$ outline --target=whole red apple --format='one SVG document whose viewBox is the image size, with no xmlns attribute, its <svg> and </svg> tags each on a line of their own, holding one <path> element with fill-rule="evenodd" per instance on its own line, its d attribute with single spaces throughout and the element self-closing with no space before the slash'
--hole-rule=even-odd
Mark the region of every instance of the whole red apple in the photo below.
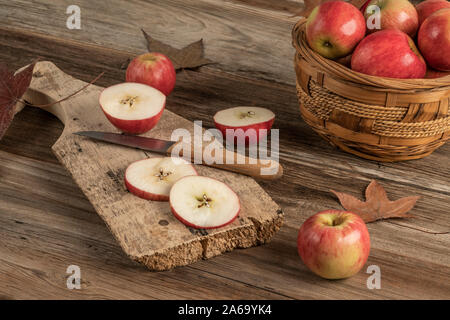
<svg viewBox="0 0 450 320">
<path fill-rule="evenodd" d="M 424 22 L 426 18 L 438 10 L 445 8 L 450 8 L 450 2 L 449 2 L 445 0 L 428 0 L 418 4 L 416 7 L 418 13 L 419 19 L 419 25 L 420 25 Z"/>
<path fill-rule="evenodd" d="M 310 47 L 324 57 L 332 59 L 343 57 L 351 53 L 355 47 L 365 35 L 365 21 L 361 12 L 354 6 L 343 1 L 326 2 L 317 7 L 311 12 L 306 25 L 306 37 Z"/>
<path fill-rule="evenodd" d="M 419 31 L 418 40 L 419 47 L 429 66 L 440 71 L 450 71 L 450 9 L 441 9 L 429 16 L 423 23 Z"/>
<path fill-rule="evenodd" d="M 371 34 L 362 40 L 355 50 L 352 56 L 351 66 L 352 70 L 374 76 L 405 79 L 412 78 L 424 78 L 427 66 L 423 58 L 411 38 L 405 33 L 401 31 L 393 29 L 387 29 Z"/>
<path fill-rule="evenodd" d="M 397 29 L 406 33 L 412 37 L 416 34 L 419 24 L 418 14 L 414 6 L 407 0 L 371 0 L 367 6 L 364 12 L 365 19 L 370 21 L 370 19 L 374 14 L 370 7 L 374 5 L 380 8 L 380 29 L 372 29 L 369 22 L 368 25 L 369 33 L 387 29 Z"/>
<path fill-rule="evenodd" d="M 126 82 L 135 82 L 145 84 L 157 89 L 167 96 L 171 93 L 175 85 L 176 77 L 176 73 L 173 65 L 170 59 L 166 56 L 160 53 L 153 52 L 140 55 L 131 61 L 126 72 Z"/>
<path fill-rule="evenodd" d="M 323 278 L 330 279 L 341 279 L 350 277 L 359 272 L 366 262 L 368 258 L 370 250 L 370 236 L 364 221 L 357 215 L 348 211 L 328 210 L 316 214 L 306 220 L 299 230 L 298 239 L 298 252 L 306 266 L 312 271 Z"/>
</svg>

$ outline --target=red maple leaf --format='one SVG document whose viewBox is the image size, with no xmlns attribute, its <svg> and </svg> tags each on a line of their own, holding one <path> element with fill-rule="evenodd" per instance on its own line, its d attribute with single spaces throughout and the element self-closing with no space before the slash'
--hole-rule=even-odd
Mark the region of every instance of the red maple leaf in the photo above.
<svg viewBox="0 0 450 320">
<path fill-rule="evenodd" d="M 0 63 L 0 139 L 2 138 L 14 118 L 14 108 L 16 104 L 21 98 L 28 88 L 31 81 L 35 63 L 31 64 L 21 71 L 15 74 L 7 69 L 9 68 L 4 63 Z"/>
</svg>

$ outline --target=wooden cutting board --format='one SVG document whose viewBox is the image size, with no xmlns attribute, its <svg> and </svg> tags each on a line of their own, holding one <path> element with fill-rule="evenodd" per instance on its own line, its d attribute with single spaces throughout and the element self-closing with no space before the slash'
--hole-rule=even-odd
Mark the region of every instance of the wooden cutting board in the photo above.
<svg viewBox="0 0 450 320">
<path fill-rule="evenodd" d="M 159 202 L 147 201 L 134 196 L 126 190 L 124 183 L 124 171 L 130 163 L 137 160 L 160 155 L 92 140 L 74 135 L 73 132 L 88 130 L 118 132 L 107 120 L 98 103 L 98 98 L 102 88 L 91 84 L 80 93 L 69 99 L 43 109 L 55 115 L 64 123 L 65 127 L 60 137 L 51 149 L 68 171 L 104 221 L 127 255 L 133 260 L 143 264 L 152 270 L 167 270 L 177 266 L 187 265 L 201 259 L 210 258 L 237 248 L 244 248 L 267 243 L 283 223 L 283 211 L 252 178 L 221 170 L 197 165 L 196 169 L 200 175 L 214 177 L 228 184 L 240 197 L 242 207 L 239 217 L 231 224 L 223 228 L 212 230 L 189 229 L 173 216 L 167 202 Z M 51 62 L 43 61 L 36 64 L 30 88 L 23 98 L 35 105 L 42 105 L 61 100 L 88 84 L 64 73 Z M 193 123 L 165 109 L 161 119 L 157 126 L 144 136 L 170 140 L 173 129 L 184 128 L 193 131 Z"/>
</svg>

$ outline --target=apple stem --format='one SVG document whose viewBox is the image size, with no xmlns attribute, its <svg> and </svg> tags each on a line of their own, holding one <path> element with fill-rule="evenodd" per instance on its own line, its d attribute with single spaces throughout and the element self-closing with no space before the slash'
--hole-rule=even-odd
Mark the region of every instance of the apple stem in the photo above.
<svg viewBox="0 0 450 320">
<path fill-rule="evenodd" d="M 332 222 L 332 226 L 338 226 L 338 225 L 342 224 L 342 219 L 339 215 L 338 217 L 333 218 Z"/>
<path fill-rule="evenodd" d="M 197 200 L 202 203 L 199 206 L 198 204 L 198 208 L 200 208 L 204 206 L 208 207 L 209 209 L 210 207 L 210 201 L 211 203 L 212 199 L 208 198 L 206 194 L 203 194 L 203 197 L 199 199 L 197 199 Z"/>
</svg>

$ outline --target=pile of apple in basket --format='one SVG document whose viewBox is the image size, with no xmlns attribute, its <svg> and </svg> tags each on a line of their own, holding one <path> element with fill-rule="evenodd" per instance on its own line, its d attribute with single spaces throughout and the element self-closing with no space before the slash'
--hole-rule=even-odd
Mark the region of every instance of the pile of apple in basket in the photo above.
<svg viewBox="0 0 450 320">
<path fill-rule="evenodd" d="M 336 1 L 326 2 L 314 9 L 308 18 L 306 26 L 306 36 L 309 46 L 323 57 L 340 61 L 344 65 L 350 66 L 352 70 L 374 76 L 403 79 L 434 78 L 450 75 L 450 2 L 443 0 L 429 0 L 422 2 L 415 7 L 407 0 L 368 0 L 359 11 L 353 4 L 342 1 Z"/>
</svg>

